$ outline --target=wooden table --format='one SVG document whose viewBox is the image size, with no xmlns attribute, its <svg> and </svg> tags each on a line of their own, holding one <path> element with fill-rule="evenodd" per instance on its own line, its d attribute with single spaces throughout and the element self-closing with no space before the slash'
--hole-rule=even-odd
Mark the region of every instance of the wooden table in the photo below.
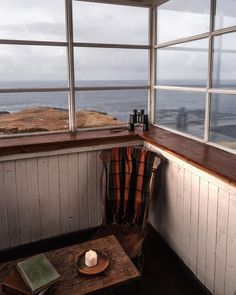
<svg viewBox="0 0 236 295">
<path fill-rule="evenodd" d="M 107 237 L 55 250 L 45 253 L 47 257 L 62 276 L 62 280 L 58 282 L 50 288 L 47 294 L 56 295 L 74 295 L 95 294 L 102 291 L 111 289 L 116 286 L 127 283 L 140 278 L 140 274 L 115 237 L 112 235 Z M 94 276 L 79 275 L 75 268 L 74 263 L 76 256 L 82 251 L 90 249 L 98 249 L 107 253 L 110 261 L 108 268 L 101 274 Z M 13 269 L 19 260 L 1 264 L 0 267 L 0 279 L 3 279 L 9 271 Z M 1 289 L 0 294 L 2 294 Z"/>
</svg>

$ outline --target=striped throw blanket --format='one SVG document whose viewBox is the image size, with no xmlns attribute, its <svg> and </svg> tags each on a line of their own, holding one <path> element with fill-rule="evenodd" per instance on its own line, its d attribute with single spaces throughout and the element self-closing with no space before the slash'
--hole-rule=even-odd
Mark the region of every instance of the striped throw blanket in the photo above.
<svg viewBox="0 0 236 295">
<path fill-rule="evenodd" d="M 115 222 L 119 224 L 129 224 L 135 226 L 142 226 L 146 205 L 149 199 L 150 182 L 153 170 L 154 159 L 158 156 L 156 154 L 143 148 L 125 147 L 127 148 L 116 148 L 112 149 L 109 170 L 106 210 L 106 223 Z M 158 166 L 160 163 L 160 159 L 158 158 Z"/>
</svg>

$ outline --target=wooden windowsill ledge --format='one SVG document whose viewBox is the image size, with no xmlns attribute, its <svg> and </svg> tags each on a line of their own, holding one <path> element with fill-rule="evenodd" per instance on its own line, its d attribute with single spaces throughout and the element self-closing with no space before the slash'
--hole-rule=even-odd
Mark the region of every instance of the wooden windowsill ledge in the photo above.
<svg viewBox="0 0 236 295">
<path fill-rule="evenodd" d="M 0 157 L 8 155 L 30 153 L 54 150 L 79 147 L 88 146 L 94 146 L 103 144 L 118 143 L 132 141 L 143 140 L 171 153 L 174 155 L 199 168 L 220 178 L 225 181 L 236 186 L 236 155 L 217 148 L 188 138 L 157 127 L 152 126 L 149 131 L 143 132 L 141 128 L 136 128 L 135 131 L 122 130 L 118 132 L 110 130 L 84 131 L 73 133 L 61 133 L 45 135 L 37 135 L 7 138 L 0 138 Z"/>
</svg>

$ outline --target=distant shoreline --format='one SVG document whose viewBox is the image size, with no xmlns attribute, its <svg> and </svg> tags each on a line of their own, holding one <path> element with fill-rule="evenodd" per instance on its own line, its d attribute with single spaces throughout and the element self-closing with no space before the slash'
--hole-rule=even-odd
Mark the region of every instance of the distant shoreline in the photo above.
<svg viewBox="0 0 236 295">
<path fill-rule="evenodd" d="M 69 117 L 68 110 L 61 108 L 39 107 L 34 108 L 30 108 L 17 112 L 12 113 L 6 112 L 0 112 L 0 135 L 23 133 L 39 132 L 48 131 L 56 131 L 69 129 Z M 76 118 L 77 128 L 85 128 L 107 126 L 115 125 L 119 125 L 124 122 L 122 122 L 111 116 L 105 113 L 91 110 L 83 110 L 76 112 Z"/>
</svg>

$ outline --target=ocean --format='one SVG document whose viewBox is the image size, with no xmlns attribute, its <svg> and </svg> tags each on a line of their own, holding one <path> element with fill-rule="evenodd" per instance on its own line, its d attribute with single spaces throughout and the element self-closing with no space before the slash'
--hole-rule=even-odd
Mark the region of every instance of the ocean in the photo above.
<svg viewBox="0 0 236 295">
<path fill-rule="evenodd" d="M 191 134 L 198 137 L 203 138 L 204 130 L 205 106 L 205 93 L 197 93 L 174 91 L 158 90 L 157 95 L 157 115 L 156 122 L 161 125 Z M 148 91 L 145 89 L 140 90 L 124 90 L 90 91 L 82 91 L 76 93 L 76 110 L 93 110 L 106 113 L 124 122 L 128 122 L 129 114 L 135 109 L 143 109 L 147 112 Z M 68 99 L 67 92 L 46 92 L 32 93 L 27 92 L 25 93 L 0 93 L 0 112 L 8 112 L 13 113 L 25 109 L 35 107 L 50 107 L 68 109 Z M 236 131 L 225 132 L 227 125 L 231 129 L 236 126 L 236 95 L 214 94 L 212 96 L 211 131 L 213 140 L 222 140 L 235 141 L 236 137 Z M 38 82 L 20 81 L 14 81 L 10 82 L 0 82 L 0 88 L 6 87 L 7 88 L 17 88 L 66 87 L 66 82 L 58 81 L 42 81 Z M 95 86 L 146 85 L 147 81 L 81 81 L 76 84 L 82 87 L 91 86 Z"/>
</svg>

